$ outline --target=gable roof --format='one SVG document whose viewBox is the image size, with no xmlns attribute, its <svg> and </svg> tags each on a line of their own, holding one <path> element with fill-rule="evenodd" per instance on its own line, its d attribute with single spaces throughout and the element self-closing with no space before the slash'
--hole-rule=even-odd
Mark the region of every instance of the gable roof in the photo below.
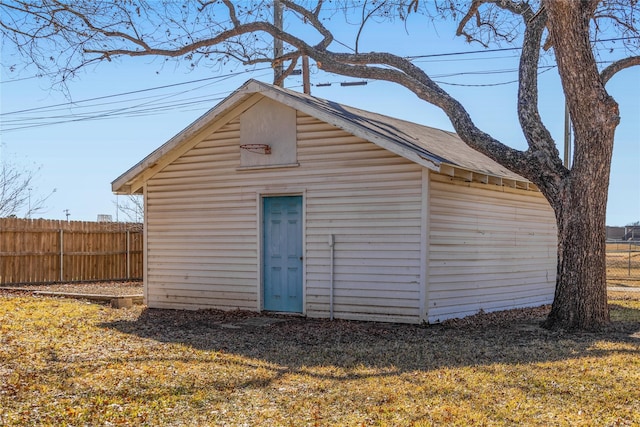
<svg viewBox="0 0 640 427">
<path fill-rule="evenodd" d="M 144 183 L 164 167 L 199 142 L 206 136 L 251 107 L 261 99 L 266 97 L 324 121 L 434 171 L 468 180 L 527 189 L 536 189 L 533 184 L 484 155 L 467 146 L 455 133 L 442 130 L 359 109 L 257 81 L 249 80 L 217 105 L 112 182 L 112 189 L 115 193 L 128 194 L 140 192 Z"/>
</svg>

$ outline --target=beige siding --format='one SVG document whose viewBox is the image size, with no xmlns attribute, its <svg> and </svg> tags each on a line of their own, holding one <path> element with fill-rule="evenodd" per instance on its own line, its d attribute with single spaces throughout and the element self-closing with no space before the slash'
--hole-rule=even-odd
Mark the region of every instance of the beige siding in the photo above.
<svg viewBox="0 0 640 427">
<path fill-rule="evenodd" d="M 146 184 L 146 301 L 150 307 L 167 308 L 261 309 L 261 197 L 272 195 L 304 195 L 304 312 L 311 317 L 329 317 L 330 261 L 329 235 L 335 236 L 334 271 L 334 313 L 336 318 L 410 322 L 421 322 L 426 311 L 430 323 L 485 311 L 546 303 L 552 300 L 555 279 L 556 237 L 552 211 L 539 193 L 481 184 L 456 183 L 441 175 L 429 174 L 421 166 L 327 124 L 298 112 L 296 117 L 297 163 L 277 168 L 242 168 L 240 164 L 240 118 L 235 118 L 158 172 Z"/>
<path fill-rule="evenodd" d="M 305 209 L 305 311 L 308 316 L 325 317 L 329 316 L 329 234 L 335 235 L 334 285 L 334 311 L 337 318 L 419 322 L 420 287 L 421 167 L 387 151 L 310 117 L 297 113 L 298 167 L 268 169 L 240 170 L 240 123 L 237 119 L 226 125 L 158 173 L 147 183 L 148 304 L 152 307 L 190 308 L 258 309 L 260 305 L 260 263 L 259 200 L 262 195 L 303 194 Z"/>
<path fill-rule="evenodd" d="M 552 301 L 555 283 L 556 257 L 556 228 L 553 212 L 540 193 L 484 184 L 460 183 L 432 173 L 430 186 L 429 225 L 429 263 L 428 267 L 429 289 L 427 298 L 429 322 L 438 322 L 447 319 L 474 314 L 481 310 L 492 311 L 520 307 L 541 305 Z"/>
</svg>

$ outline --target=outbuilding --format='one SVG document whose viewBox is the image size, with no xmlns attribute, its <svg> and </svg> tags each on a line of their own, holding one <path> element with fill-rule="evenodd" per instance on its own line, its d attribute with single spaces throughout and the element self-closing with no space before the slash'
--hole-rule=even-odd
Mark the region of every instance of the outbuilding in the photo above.
<svg viewBox="0 0 640 427">
<path fill-rule="evenodd" d="M 111 187 L 116 194 L 144 194 L 144 297 L 150 308 L 247 310 L 295 313 L 313 317 L 416 323 L 434 323 L 471 314 L 550 303 L 553 299 L 556 269 L 556 229 L 553 211 L 535 185 L 465 145 L 456 134 L 347 106 L 251 80 L 114 181 Z"/>
</svg>

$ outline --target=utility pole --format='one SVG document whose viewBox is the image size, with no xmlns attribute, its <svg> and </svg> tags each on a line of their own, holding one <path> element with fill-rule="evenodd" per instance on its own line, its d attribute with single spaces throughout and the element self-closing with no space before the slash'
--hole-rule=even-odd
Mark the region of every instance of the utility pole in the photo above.
<svg viewBox="0 0 640 427">
<path fill-rule="evenodd" d="M 565 110 L 564 133 L 564 166 L 568 169 L 570 169 L 571 151 L 571 121 L 568 107 L 565 102 Z"/>
<path fill-rule="evenodd" d="M 66 209 L 62 211 L 65 213 L 67 222 L 69 221 L 70 212 L 69 209 Z"/>
<path fill-rule="evenodd" d="M 303 92 L 308 95 L 310 95 L 310 87 L 309 64 L 309 60 L 307 56 L 303 54 L 302 59 L 302 64 L 303 86 Z"/>
<path fill-rule="evenodd" d="M 274 26 L 280 30 L 282 30 L 283 26 L 282 5 L 279 0 L 274 0 Z M 283 73 L 283 64 L 279 60 L 274 66 L 274 84 L 277 84 L 282 87 L 284 82 L 277 83 Z M 283 41 L 275 36 L 274 38 L 274 59 L 280 58 L 283 54 Z"/>
</svg>

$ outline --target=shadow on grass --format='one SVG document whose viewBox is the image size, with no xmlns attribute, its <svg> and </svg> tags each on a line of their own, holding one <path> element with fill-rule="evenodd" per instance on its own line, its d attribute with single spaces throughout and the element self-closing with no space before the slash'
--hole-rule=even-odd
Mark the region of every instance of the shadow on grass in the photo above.
<svg viewBox="0 0 640 427">
<path fill-rule="evenodd" d="M 616 321 L 605 331 L 594 333 L 582 333 L 544 330 L 538 326 L 546 314 L 546 309 L 524 309 L 501 313 L 481 314 L 472 318 L 443 325 L 425 326 L 346 321 L 336 321 L 290 318 L 245 312 L 189 311 L 145 309 L 136 321 L 118 321 L 100 325 L 128 334 L 165 343 L 179 343 L 200 350 L 231 354 L 275 364 L 285 371 L 307 373 L 308 368 L 323 367 L 334 367 L 343 369 L 341 375 L 362 376 L 369 368 L 379 375 L 453 367 L 471 367 L 495 364 L 522 364 L 555 361 L 585 357 L 599 357 L 614 353 L 627 353 L 640 357 L 640 310 L 624 308 L 627 312 L 624 317 L 634 321 Z M 263 326 L 257 326 L 255 321 L 246 321 L 257 317 L 268 319 Z M 632 344 L 629 346 L 600 346 L 600 342 Z M 344 374 L 353 369 L 361 374 Z M 235 360 L 239 364 L 252 362 Z"/>
</svg>

